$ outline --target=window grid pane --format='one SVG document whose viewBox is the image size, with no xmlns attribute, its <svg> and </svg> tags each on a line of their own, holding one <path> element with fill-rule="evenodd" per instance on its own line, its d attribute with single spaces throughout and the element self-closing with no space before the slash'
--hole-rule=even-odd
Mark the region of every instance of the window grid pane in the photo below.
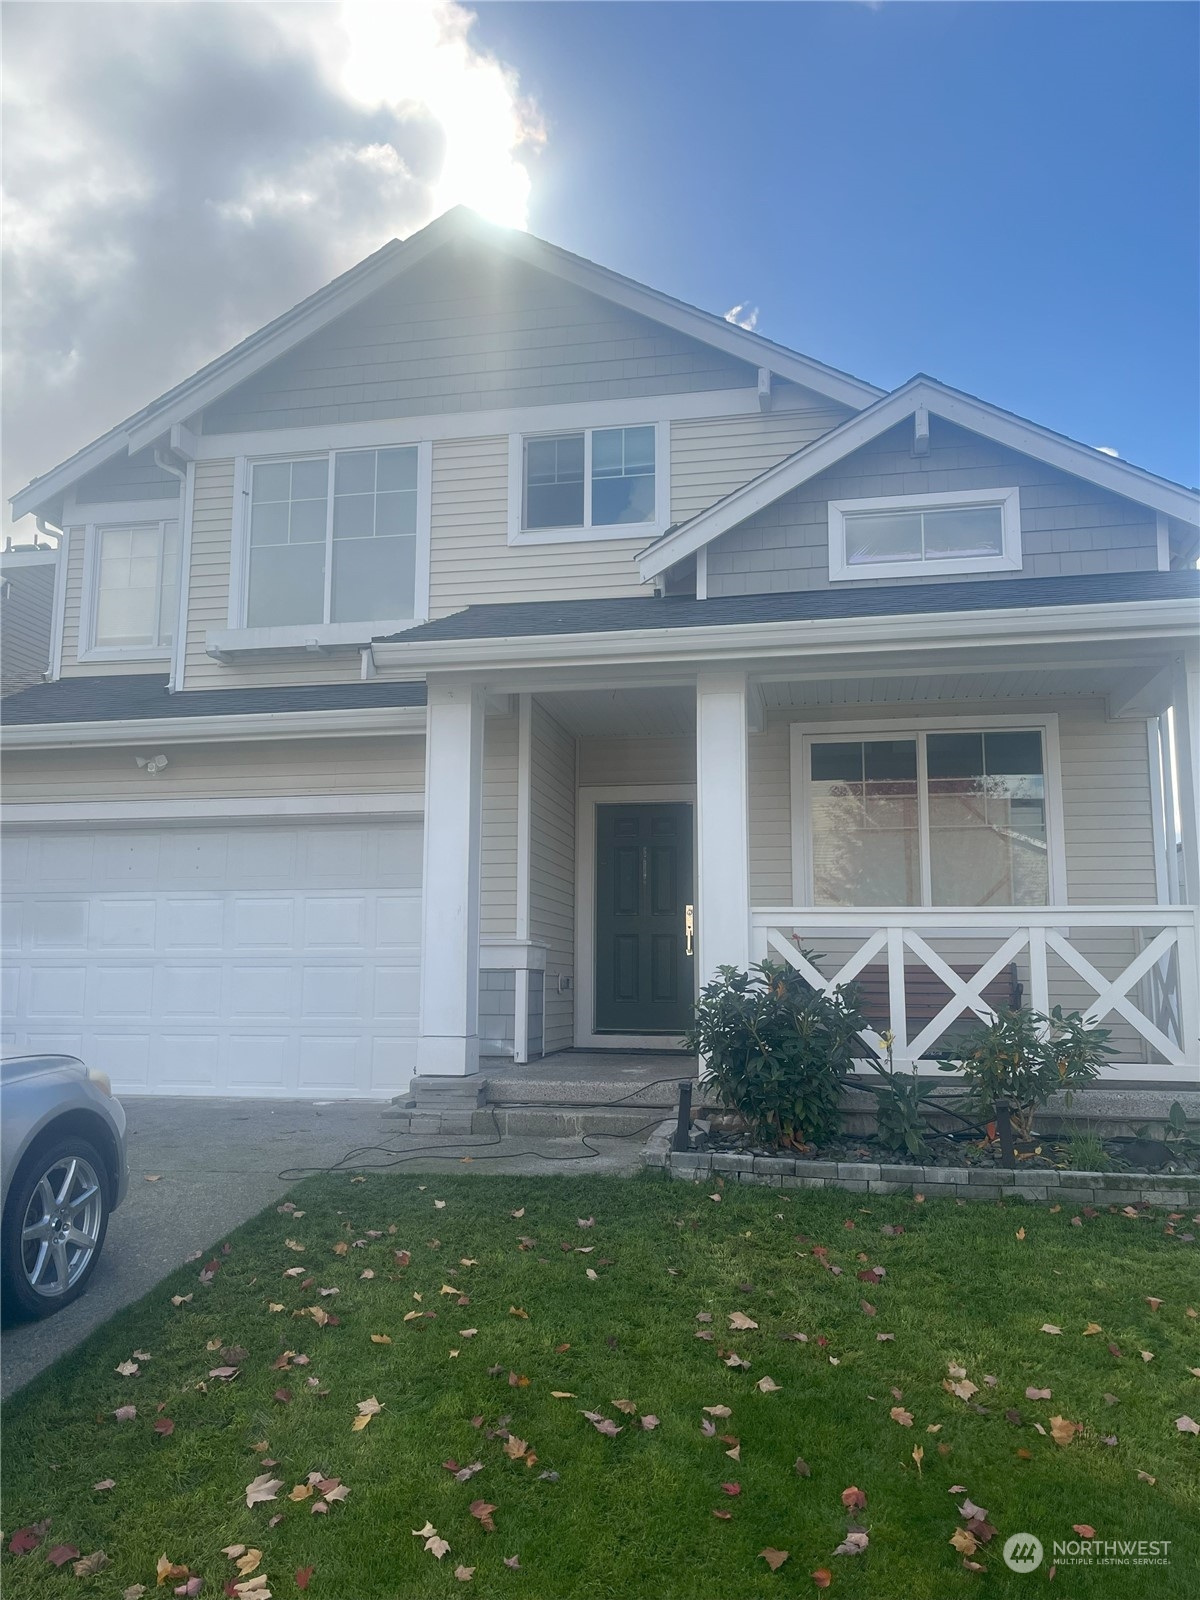
<svg viewBox="0 0 1200 1600">
<path fill-rule="evenodd" d="M 584 475 L 585 435 L 581 433 L 527 440 L 525 446 L 524 527 L 530 530 L 584 526 Z"/>
<path fill-rule="evenodd" d="M 99 529 L 98 538 L 93 645 L 102 649 L 156 649 L 172 643 L 174 614 L 178 601 L 178 523 Z"/>
<path fill-rule="evenodd" d="M 654 429 L 650 425 L 630 428 L 594 430 L 592 437 L 592 526 L 606 526 L 653 521 L 655 507 Z"/>
<path fill-rule="evenodd" d="M 1049 904 L 1049 869 L 1043 741 L 1040 730 L 924 734 L 930 904 L 972 907 Z M 810 744 L 808 768 L 814 903 L 849 906 L 921 904 L 921 833 L 916 738 L 893 740 L 815 740 Z"/>
<path fill-rule="evenodd" d="M 416 446 L 332 452 L 333 498 L 329 500 L 330 456 L 287 463 L 256 463 L 252 471 L 247 626 L 284 626 L 311 623 L 405 620 L 413 615 L 415 598 L 418 456 Z"/>
<path fill-rule="evenodd" d="M 924 509 L 845 513 L 843 517 L 845 562 L 850 566 L 900 562 L 920 564 L 949 559 L 982 558 L 1003 554 L 1003 510 L 998 504 Z"/>
</svg>

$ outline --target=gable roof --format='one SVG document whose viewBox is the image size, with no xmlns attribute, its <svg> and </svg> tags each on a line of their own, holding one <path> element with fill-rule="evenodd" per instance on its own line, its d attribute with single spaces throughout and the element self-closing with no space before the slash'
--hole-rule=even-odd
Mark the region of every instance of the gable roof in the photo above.
<svg viewBox="0 0 1200 1600">
<path fill-rule="evenodd" d="M 526 233 L 496 227 L 462 206 L 453 208 L 404 241 L 394 240 L 264 327 L 11 497 L 14 518 L 40 510 L 79 478 L 125 450 L 132 453 L 167 438 L 176 427 L 445 246 L 457 242 L 473 242 L 505 254 L 755 366 L 855 408 L 870 404 L 885 392 L 875 386 L 787 348 Z"/>
<path fill-rule="evenodd" d="M 667 530 L 639 555 L 639 567 L 644 581 L 653 578 L 921 409 L 1005 446 L 1194 526 L 1200 525 L 1200 494 L 964 393 L 921 373 L 898 388 L 689 519 Z"/>
</svg>

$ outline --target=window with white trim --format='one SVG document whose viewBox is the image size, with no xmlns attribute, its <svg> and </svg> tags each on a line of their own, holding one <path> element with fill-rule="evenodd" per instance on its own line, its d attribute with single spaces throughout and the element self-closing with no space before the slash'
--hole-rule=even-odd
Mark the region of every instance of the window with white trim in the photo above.
<svg viewBox="0 0 1200 1600">
<path fill-rule="evenodd" d="M 1018 570 L 1021 566 L 1019 489 L 1012 488 L 849 500 L 829 501 L 830 580 Z"/>
<path fill-rule="evenodd" d="M 1045 741 L 1042 728 L 1004 728 L 885 734 L 804 736 L 803 745 L 804 810 L 812 905 L 843 907 L 929 905 L 969 907 L 1046 905 L 1050 897 Z"/>
<path fill-rule="evenodd" d="M 167 653 L 172 645 L 179 601 L 179 522 L 172 520 L 94 528 L 94 594 L 91 616 L 90 650 L 101 652 L 118 652 L 132 655 Z"/>
<path fill-rule="evenodd" d="M 521 440 L 519 525 L 516 534 L 612 537 L 627 531 L 644 536 L 657 521 L 658 429 L 653 423 L 628 427 L 586 428 L 546 435 L 526 436 Z"/>
<path fill-rule="evenodd" d="M 418 501 L 418 446 L 339 451 L 284 461 L 256 461 L 249 465 L 245 625 L 252 628 L 296 625 L 404 620 L 415 614 Z"/>
</svg>

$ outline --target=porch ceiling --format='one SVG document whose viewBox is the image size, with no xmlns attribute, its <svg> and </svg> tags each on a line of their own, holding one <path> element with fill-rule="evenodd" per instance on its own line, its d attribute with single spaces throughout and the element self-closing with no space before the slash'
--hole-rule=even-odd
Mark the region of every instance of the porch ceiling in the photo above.
<svg viewBox="0 0 1200 1600">
<path fill-rule="evenodd" d="M 538 697 L 569 732 L 584 737 L 667 737 L 693 734 L 695 725 L 695 690 L 690 686 L 652 686 L 644 688 L 613 688 L 542 693 Z"/>
</svg>

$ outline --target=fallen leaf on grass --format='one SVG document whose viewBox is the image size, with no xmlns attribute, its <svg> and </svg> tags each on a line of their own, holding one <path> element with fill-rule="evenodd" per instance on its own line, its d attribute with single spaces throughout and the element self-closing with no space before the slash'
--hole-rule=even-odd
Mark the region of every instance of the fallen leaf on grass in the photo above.
<svg viewBox="0 0 1200 1600">
<path fill-rule="evenodd" d="M 644 1414 L 640 1420 L 641 1426 L 644 1431 L 650 1431 L 660 1425 L 660 1420 L 655 1414 Z"/>
<path fill-rule="evenodd" d="M 852 1530 L 847 1533 L 845 1540 L 835 1548 L 833 1555 L 859 1555 L 868 1547 L 869 1537 L 867 1533 L 861 1530 Z"/>
<path fill-rule="evenodd" d="M 731 1330 L 744 1331 L 756 1330 L 759 1326 L 757 1322 L 739 1310 L 728 1314 L 728 1322 Z"/>
<path fill-rule="evenodd" d="M 454 1569 L 454 1577 L 458 1580 L 462 1582 L 470 1581 L 473 1577 L 475 1571 L 475 1567 L 468 1567 L 461 1564 Z"/>
<path fill-rule="evenodd" d="M 1178 1431 L 1191 1434 L 1200 1434 L 1200 1425 L 1193 1419 L 1190 1416 L 1184 1415 L 1177 1418 L 1175 1424 Z"/>
<path fill-rule="evenodd" d="M 728 1521 L 732 1519 L 732 1513 L 727 1510 L 719 1508 L 714 1508 L 712 1512 L 712 1516 L 720 1520 Z"/>
<path fill-rule="evenodd" d="M 807 1462 L 801 1457 L 797 1457 L 794 1463 L 794 1472 L 799 1476 L 806 1478 L 811 1477 L 811 1470 Z"/>
<path fill-rule="evenodd" d="M 498 1508 L 495 1504 L 491 1504 L 482 1499 L 477 1499 L 471 1503 L 468 1509 L 471 1516 L 478 1521 L 485 1532 L 492 1533 L 496 1531 L 496 1527 L 493 1514 Z"/>
<path fill-rule="evenodd" d="M 770 1547 L 766 1547 L 759 1552 L 760 1558 L 765 1560 L 771 1571 L 777 1571 L 789 1558 L 790 1553 Z"/>
<path fill-rule="evenodd" d="M 842 1492 L 841 1499 L 844 1506 L 851 1511 L 865 1508 L 867 1502 L 866 1495 L 856 1486 L 850 1486 Z"/>
<path fill-rule="evenodd" d="M 528 1313 L 524 1310 L 515 1306 L 510 1306 L 509 1311 L 509 1315 L 516 1317 L 522 1320 L 528 1320 Z"/>
<path fill-rule="evenodd" d="M 173 1420 L 167 1417 L 160 1417 L 154 1421 L 153 1427 L 155 1432 L 162 1436 L 169 1436 L 174 1432 L 175 1424 Z"/>
<path fill-rule="evenodd" d="M 383 1407 L 374 1396 L 356 1403 L 358 1415 L 352 1420 L 352 1431 L 360 1431 L 367 1427 L 372 1417 L 382 1412 Z"/>
<path fill-rule="evenodd" d="M 893 1406 L 889 1413 L 892 1420 L 904 1427 L 912 1427 L 914 1419 L 912 1413 L 901 1406 Z"/>
<path fill-rule="evenodd" d="M 978 1387 L 968 1379 L 957 1381 L 947 1378 L 942 1381 L 942 1388 L 965 1401 L 969 1401 L 973 1395 L 978 1392 Z"/>
<path fill-rule="evenodd" d="M 832 1581 L 832 1575 L 829 1569 L 820 1568 L 813 1571 L 811 1576 L 815 1585 L 821 1589 L 825 1589 L 829 1587 Z"/>
<path fill-rule="evenodd" d="M 276 1499 L 279 1490 L 283 1487 L 283 1480 L 271 1478 L 269 1474 L 262 1474 L 255 1478 L 246 1488 L 245 1492 L 247 1508 L 251 1507 L 255 1504 Z"/>
<path fill-rule="evenodd" d="M 241 1578 L 246 1578 L 252 1575 L 261 1562 L 264 1554 L 260 1549 L 250 1548 L 234 1559 Z"/>
<path fill-rule="evenodd" d="M 294 1580 L 297 1588 L 302 1591 L 308 1588 L 313 1573 L 315 1568 L 311 1566 L 296 1569 Z"/>
<path fill-rule="evenodd" d="M 783 1388 L 774 1379 L 768 1376 L 764 1376 L 754 1386 L 757 1390 L 765 1394 L 774 1392 L 778 1392 Z"/>
<path fill-rule="evenodd" d="M 392 1343 L 390 1336 L 382 1334 L 371 1334 L 369 1340 L 373 1343 L 381 1345 L 387 1345 Z"/>
<path fill-rule="evenodd" d="M 135 1406 L 123 1406 L 116 1409 L 113 1413 L 115 1420 L 119 1423 L 135 1420 L 137 1414 Z"/>
<path fill-rule="evenodd" d="M 72 1570 L 76 1577 L 85 1578 L 93 1576 L 108 1567 L 111 1563 L 103 1550 L 97 1550 L 90 1555 L 75 1561 Z M 187 1576 L 187 1569 L 183 1568 L 183 1574 Z"/>
<path fill-rule="evenodd" d="M 109 1478 L 98 1481 L 92 1486 L 94 1491 L 106 1491 L 116 1487 L 116 1481 Z"/>
<path fill-rule="evenodd" d="M 1072 1526 L 1074 1531 L 1082 1538 L 1086 1540 L 1092 1540 L 1096 1538 L 1096 1532 L 1095 1528 L 1087 1524 L 1076 1524 Z"/>
<path fill-rule="evenodd" d="M 1065 1446 L 1071 1443 L 1078 1433 L 1082 1432 L 1082 1424 L 1070 1421 L 1060 1416 L 1050 1418 L 1050 1431 L 1052 1436 L 1060 1446 Z"/>
<path fill-rule="evenodd" d="M 978 1548 L 978 1542 L 972 1533 L 965 1529 L 957 1529 L 950 1537 L 949 1541 L 955 1549 L 965 1556 L 972 1556 Z"/>
<path fill-rule="evenodd" d="M 76 1547 L 69 1545 L 59 1545 L 48 1551 L 46 1557 L 47 1561 L 56 1567 L 61 1567 L 68 1561 L 79 1558 L 80 1552 Z"/>
<path fill-rule="evenodd" d="M 185 1565 L 173 1563 L 165 1554 L 158 1559 L 157 1566 L 157 1586 L 161 1586 L 167 1582 L 175 1582 L 185 1580 L 190 1576 L 190 1569 Z"/>
<path fill-rule="evenodd" d="M 146 1592 L 146 1585 L 136 1584 L 125 1589 L 122 1594 L 122 1600 L 141 1600 Z"/>
<path fill-rule="evenodd" d="M 1043 1325 L 1040 1330 L 1044 1333 L 1051 1335 L 1061 1335 L 1062 1331 L 1060 1327 L 1048 1323 Z"/>
<path fill-rule="evenodd" d="M 727 1418 L 732 1415 L 730 1407 L 722 1405 L 708 1406 L 702 1408 L 705 1413 L 713 1417 L 722 1418 Z"/>
<path fill-rule="evenodd" d="M 1052 1392 L 1049 1388 L 1041 1389 L 1030 1385 L 1025 1392 L 1025 1397 L 1030 1400 L 1039 1400 L 1050 1399 L 1052 1396 Z"/>
<path fill-rule="evenodd" d="M 312 1497 L 314 1493 L 314 1489 L 311 1484 L 305 1483 L 296 1485 L 290 1492 L 288 1497 L 291 1501 L 299 1503 Z"/>
<path fill-rule="evenodd" d="M 724 1493 L 731 1497 L 735 1497 L 741 1494 L 741 1487 L 739 1483 L 733 1482 L 724 1482 L 719 1486 Z"/>
<path fill-rule="evenodd" d="M 912 1454 L 912 1458 L 917 1468 L 919 1474 L 923 1472 L 922 1466 L 924 1453 L 923 1447 L 918 1445 L 914 1447 Z"/>
<path fill-rule="evenodd" d="M 616 1399 L 611 1402 L 615 1408 L 628 1415 L 634 1415 L 637 1411 L 637 1405 L 628 1399 Z"/>
</svg>

